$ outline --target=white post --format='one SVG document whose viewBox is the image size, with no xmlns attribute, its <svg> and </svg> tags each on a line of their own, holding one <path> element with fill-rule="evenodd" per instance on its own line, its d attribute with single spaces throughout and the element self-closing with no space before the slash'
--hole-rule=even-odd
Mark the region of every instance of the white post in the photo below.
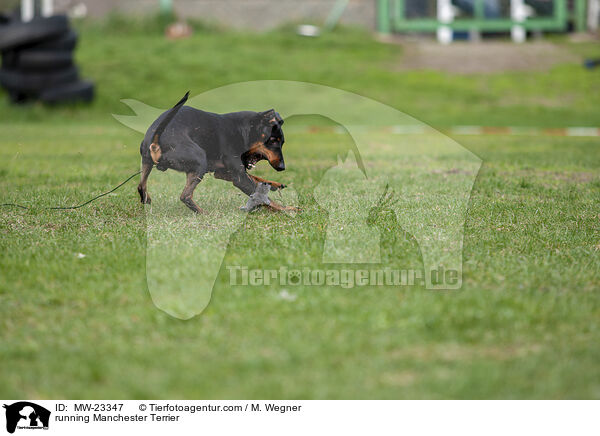
<svg viewBox="0 0 600 436">
<path fill-rule="evenodd" d="M 514 22 L 520 23 L 524 22 L 527 17 L 527 12 L 525 6 L 524 0 L 511 0 L 511 17 Z M 525 42 L 526 38 L 526 32 L 525 28 L 521 25 L 516 24 L 511 27 L 511 34 L 513 42 L 517 43 L 521 43 Z"/>
<path fill-rule="evenodd" d="M 588 29 L 593 32 L 597 31 L 599 26 L 600 12 L 600 0 L 589 0 L 588 9 Z"/>
<path fill-rule="evenodd" d="M 42 0 L 42 6 L 41 13 L 43 17 L 48 17 L 53 15 L 53 0 Z"/>
<path fill-rule="evenodd" d="M 35 5 L 34 0 L 21 0 L 21 18 L 23 22 L 28 22 L 32 20 L 34 16 L 35 12 Z"/>
<path fill-rule="evenodd" d="M 437 37 L 438 41 L 442 44 L 450 44 L 453 39 L 453 32 L 450 26 L 446 25 L 452 22 L 454 18 L 453 8 L 452 7 L 451 0 L 437 0 L 437 19 L 440 24 L 437 29 Z"/>
</svg>

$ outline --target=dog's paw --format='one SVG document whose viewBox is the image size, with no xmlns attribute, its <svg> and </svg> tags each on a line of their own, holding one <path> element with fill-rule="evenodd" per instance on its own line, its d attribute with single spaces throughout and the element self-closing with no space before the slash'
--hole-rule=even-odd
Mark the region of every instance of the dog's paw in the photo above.
<svg viewBox="0 0 600 436">
<path fill-rule="evenodd" d="M 149 195 L 145 195 L 142 193 L 141 195 L 140 193 L 140 198 L 141 204 L 151 204 L 151 199 Z"/>
<path fill-rule="evenodd" d="M 276 191 L 281 190 L 287 187 L 287 185 L 280 183 L 272 183 L 270 189 L 272 191 Z"/>
</svg>

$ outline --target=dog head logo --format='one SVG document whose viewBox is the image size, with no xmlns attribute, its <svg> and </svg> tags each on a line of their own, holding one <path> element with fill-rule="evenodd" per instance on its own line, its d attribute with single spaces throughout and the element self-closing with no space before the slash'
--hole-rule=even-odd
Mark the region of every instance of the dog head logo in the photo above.
<svg viewBox="0 0 600 436">
<path fill-rule="evenodd" d="M 6 428 L 9 433 L 14 433 L 16 429 L 48 429 L 50 416 L 51 412 L 45 408 L 30 402 L 18 402 L 11 405 L 2 405 L 6 410 Z"/>
</svg>

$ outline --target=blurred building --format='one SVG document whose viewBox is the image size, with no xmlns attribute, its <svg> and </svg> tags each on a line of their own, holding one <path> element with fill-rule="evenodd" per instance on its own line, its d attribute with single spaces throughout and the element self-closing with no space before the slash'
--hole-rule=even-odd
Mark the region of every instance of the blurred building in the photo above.
<svg viewBox="0 0 600 436">
<path fill-rule="evenodd" d="M 337 0 L 172 0 L 174 9 L 179 16 L 200 19 L 207 22 L 216 22 L 232 27 L 264 30 L 292 22 L 324 22 Z M 91 17 L 101 17 L 113 11 L 139 15 L 152 13 L 158 11 L 160 6 L 160 0 L 55 0 L 56 9 L 63 10 L 76 8 L 79 12 L 83 10 Z M 372 29 L 376 27 L 376 0 L 350 0 L 341 20 L 343 24 L 360 26 Z"/>
</svg>

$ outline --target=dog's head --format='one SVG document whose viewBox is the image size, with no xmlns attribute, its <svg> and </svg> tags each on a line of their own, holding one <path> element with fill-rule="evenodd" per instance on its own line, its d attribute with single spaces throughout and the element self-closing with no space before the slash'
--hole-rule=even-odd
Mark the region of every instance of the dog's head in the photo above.
<svg viewBox="0 0 600 436">
<path fill-rule="evenodd" d="M 278 171 L 285 171 L 285 164 L 282 152 L 282 147 L 285 141 L 284 135 L 281 127 L 285 121 L 281 117 L 275 110 L 271 110 L 259 113 L 257 122 L 249 150 L 242 154 L 242 161 L 245 168 L 250 170 L 259 160 L 267 160 L 274 169 Z"/>
</svg>

